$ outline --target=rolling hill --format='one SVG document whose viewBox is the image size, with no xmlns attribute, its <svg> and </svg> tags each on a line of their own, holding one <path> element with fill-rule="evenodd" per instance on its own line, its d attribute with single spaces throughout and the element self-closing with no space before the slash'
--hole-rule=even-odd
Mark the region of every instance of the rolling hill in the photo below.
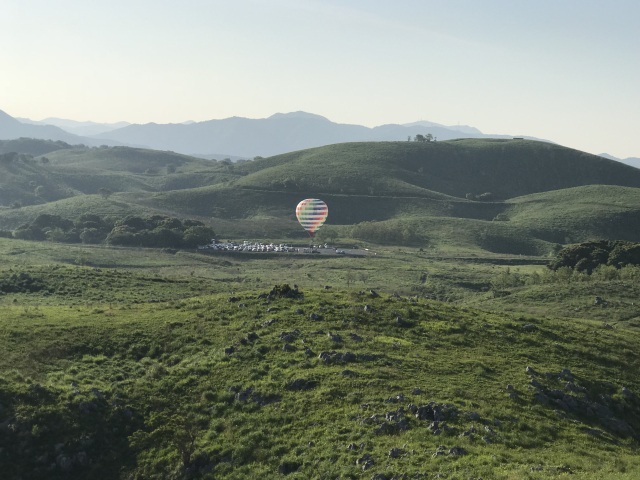
<svg viewBox="0 0 640 480">
<path fill-rule="evenodd" d="M 490 478 L 501 479 L 530 478 L 633 479 L 640 465 L 637 452 L 640 423 L 638 329 L 603 329 L 597 321 L 568 321 L 540 315 L 498 314 L 468 307 L 394 295 L 291 288 L 286 285 L 227 294 L 204 292 L 215 287 L 210 279 L 153 274 L 150 270 L 86 268 L 52 265 L 20 269 L 38 291 L 9 291 L 0 297 L 3 319 L 0 329 L 0 396 L 0 465 L 6 478 L 61 479 L 168 478 L 182 479 L 309 478 Z M 20 288 L 19 278 L 8 271 L 2 288 Z"/>
<path fill-rule="evenodd" d="M 636 169 L 590 154 L 548 143 L 523 140 L 483 139 L 463 139 L 443 142 L 385 142 L 341 144 L 275 156 L 250 163 L 246 168 L 250 174 L 237 183 L 244 186 L 275 190 L 283 190 L 283 182 L 291 178 L 295 189 L 333 193 L 354 193 L 387 196 L 429 196 L 433 192 L 463 198 L 469 193 L 476 195 L 491 192 L 491 199 L 500 200 L 540 192 L 593 184 L 603 184 L 640 187 L 640 172 Z"/>
<path fill-rule="evenodd" d="M 134 212 L 140 215 L 162 213 L 203 220 L 227 236 L 305 238 L 294 217 L 294 207 L 301 198 L 321 196 L 330 207 L 327 228 L 336 228 L 340 236 L 378 243 L 397 243 L 486 250 L 501 253 L 549 254 L 557 244 L 602 238 L 640 240 L 640 170 L 620 163 L 553 144 L 515 139 L 469 139 L 440 142 L 370 142 L 337 144 L 239 163 L 209 161 L 178 154 L 125 147 L 101 148 L 66 148 L 48 152 L 45 158 L 5 153 L 0 168 L 0 229 L 13 229 L 43 213 L 78 215 L 86 213 L 122 214 Z"/>
<path fill-rule="evenodd" d="M 639 467 L 640 383 L 635 373 L 639 364 L 638 267 L 586 276 L 548 271 L 541 263 L 563 244 L 602 237 L 640 241 L 640 170 L 556 145 L 518 140 L 461 140 L 435 143 L 392 142 L 333 145 L 235 164 L 136 148 L 89 148 L 23 141 L 10 144 L 24 151 L 0 153 L 0 236 L 45 214 L 72 219 L 88 214 L 112 218 L 166 215 L 204 220 L 222 237 L 307 241 L 292 212 L 299 199 L 317 195 L 329 204 L 330 216 L 324 231 L 334 230 L 339 242 L 377 245 L 368 256 L 312 255 L 205 255 L 186 250 L 119 247 L 0 238 L 0 409 L 0 467 L 7 478 L 59 479 L 156 478 L 479 478 L 635 478 Z M 500 263 L 523 265 L 512 270 Z"/>
</svg>

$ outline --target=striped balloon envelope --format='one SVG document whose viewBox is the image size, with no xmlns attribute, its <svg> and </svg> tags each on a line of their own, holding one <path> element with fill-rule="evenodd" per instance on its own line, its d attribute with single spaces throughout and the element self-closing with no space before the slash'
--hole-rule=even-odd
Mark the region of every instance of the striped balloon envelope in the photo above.
<svg viewBox="0 0 640 480">
<path fill-rule="evenodd" d="M 304 199 L 296 206 L 296 215 L 299 222 L 312 238 L 315 233 L 324 223 L 328 215 L 328 207 L 322 200 L 316 199 Z"/>
</svg>

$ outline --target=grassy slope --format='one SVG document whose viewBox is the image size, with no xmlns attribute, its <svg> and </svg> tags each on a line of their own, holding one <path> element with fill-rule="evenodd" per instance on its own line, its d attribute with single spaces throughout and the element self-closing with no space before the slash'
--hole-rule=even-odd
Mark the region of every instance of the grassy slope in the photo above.
<svg viewBox="0 0 640 480">
<path fill-rule="evenodd" d="M 44 155 L 57 150 L 66 149 L 70 148 L 70 145 L 60 141 L 43 140 L 28 138 L 18 138 L 20 139 L 6 140 L 0 140 L 0 154 L 14 152 L 36 156 L 40 155 Z"/>
<path fill-rule="evenodd" d="M 640 189 L 636 188 L 596 185 L 592 185 L 520 197 L 510 200 L 505 213 L 511 223 L 525 226 L 541 238 L 562 243 L 575 242 L 598 238 L 611 238 L 637 240 L 640 236 Z"/>
<path fill-rule="evenodd" d="M 41 157 L 28 161 L 0 162 L 0 203 L 7 205 L 14 201 L 19 201 L 26 205 L 43 203 L 85 194 L 96 194 L 102 188 L 116 192 L 147 192 L 198 187 L 204 185 L 210 185 L 231 180 L 236 177 L 226 165 L 173 153 L 121 147 L 107 148 L 77 148 L 63 149 L 47 153 L 48 163 L 43 164 Z M 37 186 L 42 186 L 43 190 L 37 197 L 34 193 Z"/>
<path fill-rule="evenodd" d="M 564 388 L 557 372 L 568 368 L 579 392 L 564 391 L 570 397 L 609 409 L 615 419 L 640 430 L 640 402 L 621 394 L 623 385 L 632 392 L 640 391 L 637 375 L 639 334 L 633 331 L 602 330 L 589 321 L 566 322 L 547 318 L 490 313 L 438 303 L 336 291 L 306 289 L 304 299 L 258 299 L 261 289 L 236 293 L 237 302 L 228 302 L 228 295 L 189 296 L 189 286 L 201 283 L 119 271 L 51 267 L 31 271 L 54 289 L 42 306 L 31 306 L 26 295 L 11 294 L 1 300 L 0 344 L 5 354 L 0 362 L 0 418 L 13 426 L 3 432 L 0 464 L 9 478 L 28 472 L 30 478 L 127 478 L 131 472 L 146 476 L 193 478 L 182 466 L 181 456 L 193 438 L 191 473 L 207 478 L 278 478 L 282 464 L 298 468 L 289 478 L 360 478 L 364 469 L 355 461 L 368 453 L 375 463 L 364 475 L 445 475 L 449 478 L 556 478 L 570 472 L 582 478 L 631 478 L 640 466 L 636 454 L 637 444 L 622 432 L 622 424 L 536 402 L 525 366 L 534 366 L 543 392 Z M 409 404 L 424 405 L 430 402 L 449 405 L 445 430 L 437 436 L 429 430 L 430 420 L 419 420 L 409 413 Z M 408 429 L 376 435 L 388 414 L 404 407 Z M 353 352 L 357 360 L 327 365 L 317 357 L 323 351 Z M 468 454 L 460 457 L 445 454 L 452 447 L 463 447 Z M 96 287 L 85 296 L 75 289 L 88 284 Z M 249 388 L 258 393 L 245 398 L 234 395 Z M 388 455 L 393 447 L 403 450 L 397 459 Z M 331 341 L 326 332 L 341 335 L 342 341 Z M 233 344 L 237 351 L 227 356 L 223 350 Z M 442 456 L 433 456 L 440 444 L 446 447 Z M 290 387 L 295 380 L 305 387 L 299 391 Z M 320 320 L 309 320 L 311 312 L 322 316 Z M 283 340 L 283 332 L 293 332 L 289 340 Z M 102 295 L 96 304 L 92 292 Z M 80 297 L 90 305 L 76 304 Z M 65 457 L 72 467 L 65 471 Z M 115 290 L 99 286 L 119 285 Z M 252 331 L 258 337 L 245 340 Z"/>
<path fill-rule="evenodd" d="M 333 193 L 355 193 L 394 196 L 399 195 L 414 195 L 433 196 L 432 192 L 464 198 L 467 193 L 479 194 L 491 191 L 497 199 L 503 199 L 539 192 L 592 184 L 607 184 L 640 187 L 640 172 L 632 167 L 564 147 L 541 142 L 516 140 L 467 139 L 433 143 L 401 142 L 349 143 L 300 151 L 256 161 L 247 165 L 248 175 L 239 181 L 239 185 L 280 190 L 288 179 L 293 190 Z"/>
<path fill-rule="evenodd" d="M 50 164 L 18 164 L 6 166 L 4 190 L 8 199 L 21 192 L 27 203 L 40 203 L 26 209 L 0 210 L 1 228 L 13 228 L 34 218 L 40 212 L 83 213 L 97 204 L 97 212 L 116 213 L 120 204 L 123 213 L 149 214 L 161 212 L 204 220 L 224 236 L 299 238 L 302 234 L 293 213 L 295 205 L 304 196 L 321 196 L 329 205 L 328 225 L 346 226 L 365 221 L 382 222 L 379 228 L 412 230 L 411 245 L 451 246 L 499 252 L 547 255 L 555 244 L 601 237 L 637 240 L 640 236 L 638 229 L 637 188 L 629 186 L 593 186 L 589 183 L 616 183 L 620 185 L 640 185 L 637 169 L 555 145 L 517 140 L 462 140 L 430 143 L 402 142 L 356 143 L 327 146 L 236 165 L 211 162 L 171 153 L 128 148 L 68 149 L 50 153 Z M 458 197 L 492 191 L 497 198 L 563 187 L 571 187 L 516 198 L 508 201 L 478 202 Z M 85 196 L 102 188 L 122 192 L 103 203 Z M 45 194 L 35 198 L 33 191 L 36 184 L 45 184 Z M 168 165 L 176 166 L 176 173 L 167 174 Z M 350 235 L 346 227 L 338 232 L 344 237 Z M 69 196 L 62 202 L 43 202 Z"/>
</svg>

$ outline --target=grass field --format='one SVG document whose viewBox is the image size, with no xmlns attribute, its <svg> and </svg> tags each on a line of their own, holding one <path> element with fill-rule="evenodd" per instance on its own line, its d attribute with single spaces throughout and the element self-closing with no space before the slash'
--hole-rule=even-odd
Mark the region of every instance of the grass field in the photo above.
<svg viewBox="0 0 640 480">
<path fill-rule="evenodd" d="M 280 260 L 240 260 L 187 255 L 165 256 L 121 249 L 102 253 L 121 268 L 60 265 L 62 247 L 43 248 L 21 264 L 13 261 L 24 243 L 2 242 L 3 278 L 13 273 L 27 274 L 44 289 L 31 293 L 8 293 L 0 297 L 2 358 L 0 369 L 0 398 L 4 431 L 0 462 L 9 478 L 131 478 L 281 478 L 369 478 L 375 474 L 457 478 L 559 478 L 571 474 L 584 478 L 633 478 L 638 467 L 635 432 L 640 426 L 637 377 L 639 333 L 629 327 L 603 330 L 599 320 L 555 318 L 543 315 L 504 312 L 509 305 L 468 307 L 468 294 L 449 304 L 427 299 L 422 295 L 393 295 L 396 278 L 418 274 L 408 266 L 407 252 L 384 252 L 385 259 L 340 259 L 355 271 L 367 274 L 349 285 L 318 288 L 309 276 L 294 296 L 265 286 L 275 278 L 301 280 L 311 271 L 325 280 L 341 278 L 335 263 L 297 259 L 285 267 L 290 278 L 275 270 Z M 424 259 L 441 283 L 489 275 L 496 265 Z M 217 273 L 204 271 L 203 262 L 211 262 L 210 269 L 257 273 L 261 265 L 264 281 L 235 278 L 221 284 Z M 380 270 L 398 265 L 383 285 Z M 37 254 L 52 263 L 38 265 Z"/>
<path fill-rule="evenodd" d="M 46 213 L 72 219 L 88 213 L 113 218 L 159 214 L 202 220 L 221 238 L 309 245 L 292 212 L 304 188 L 314 187 L 330 205 L 330 218 L 319 239 L 343 247 L 357 245 L 367 252 L 365 256 L 201 253 L 195 250 L 133 248 L 0 238 L 0 477 L 10 479 L 203 479 L 226 478 L 369 479 L 436 478 L 459 479 L 637 479 L 640 426 L 640 305 L 640 266 L 598 267 L 589 275 L 565 267 L 552 271 L 545 266 L 565 243 L 600 238 L 639 239 L 637 172 L 561 147 L 522 141 L 462 141 L 420 145 L 414 142 L 332 146 L 234 165 L 135 149 L 70 149 L 60 145 L 26 144 L 32 153 L 46 152 L 47 159 L 0 157 L 0 230 L 11 230 Z M 506 166 L 516 164 L 523 170 L 509 185 Z M 4 201 L 22 194 L 22 207 Z M 483 167 L 495 173 L 481 182 Z"/>
</svg>

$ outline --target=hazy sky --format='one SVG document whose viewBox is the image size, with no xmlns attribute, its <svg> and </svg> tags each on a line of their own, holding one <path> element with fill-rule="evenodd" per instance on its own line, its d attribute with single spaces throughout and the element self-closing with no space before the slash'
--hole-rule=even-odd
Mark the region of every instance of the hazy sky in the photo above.
<svg viewBox="0 0 640 480">
<path fill-rule="evenodd" d="M 301 110 L 325 116 L 333 121 L 371 126 L 427 120 L 449 125 L 466 123 L 488 133 L 536 136 L 593 153 L 607 152 L 618 157 L 640 156 L 640 0 L 321 0 L 0 0 L 0 109 L 13 116 L 35 119 L 56 117 L 103 122 L 172 123 L 236 117 L 263 118 L 275 113 Z"/>
</svg>

